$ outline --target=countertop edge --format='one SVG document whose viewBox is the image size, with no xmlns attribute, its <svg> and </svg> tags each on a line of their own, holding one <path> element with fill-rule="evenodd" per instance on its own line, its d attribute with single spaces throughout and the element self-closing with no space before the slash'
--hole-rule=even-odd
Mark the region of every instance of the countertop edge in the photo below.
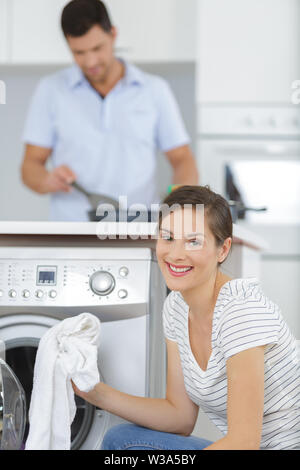
<svg viewBox="0 0 300 470">
<path fill-rule="evenodd" d="M 156 223 L 138 222 L 132 222 L 128 223 L 124 222 L 60 222 L 38 221 L 0 221 L 0 236 L 3 235 L 7 236 L 12 235 L 61 235 L 65 236 L 74 235 L 83 235 L 96 236 L 102 239 L 112 239 L 118 236 L 140 238 L 156 238 Z M 268 250 L 269 246 L 267 242 L 259 236 L 252 232 L 236 224 L 233 224 L 233 242 L 245 245 L 257 250 L 262 251 Z"/>
</svg>

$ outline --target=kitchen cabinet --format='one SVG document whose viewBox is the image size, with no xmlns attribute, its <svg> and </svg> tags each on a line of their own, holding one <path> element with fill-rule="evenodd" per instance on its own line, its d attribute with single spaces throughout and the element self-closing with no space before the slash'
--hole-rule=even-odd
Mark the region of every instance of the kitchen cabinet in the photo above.
<svg viewBox="0 0 300 470">
<path fill-rule="evenodd" d="M 199 0 L 197 27 L 197 57 L 199 65 L 197 82 L 198 88 L 198 101 L 209 103 L 233 102 L 240 103 L 254 102 L 261 103 L 274 103 L 278 102 L 291 103 L 291 86 L 293 81 L 300 77 L 300 51 L 299 30 L 300 4 L 299 0 L 225 0 Z"/>
<path fill-rule="evenodd" d="M 197 0 L 110 0 L 105 0 L 110 12 L 112 20 L 118 28 L 120 34 L 117 45 L 126 57 L 136 62 L 159 62 L 194 61 L 196 57 L 196 24 L 195 17 L 197 6 Z"/>
<path fill-rule="evenodd" d="M 195 61 L 196 32 L 195 15 L 197 0 L 128 0 L 108 0 L 104 2 L 109 10 L 112 21 L 116 26 L 119 32 L 116 44 L 116 54 L 134 62 L 160 62 Z M 60 18 L 63 7 L 69 2 L 65 0 L 53 0 L 49 1 L 33 0 L 9 0 L 10 4 L 9 26 L 11 47 L 8 62 L 14 64 L 58 64 L 71 63 L 72 59 L 60 27 Z"/>
<path fill-rule="evenodd" d="M 6 63 L 8 59 L 8 31 L 7 27 L 8 21 L 8 0 L 0 0 L 0 63 Z"/>
</svg>

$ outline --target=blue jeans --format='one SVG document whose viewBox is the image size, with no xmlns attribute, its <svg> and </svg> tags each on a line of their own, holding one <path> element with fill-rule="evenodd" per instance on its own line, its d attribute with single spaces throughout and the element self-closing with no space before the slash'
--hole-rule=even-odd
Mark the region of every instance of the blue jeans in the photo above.
<svg viewBox="0 0 300 470">
<path fill-rule="evenodd" d="M 157 431 L 131 424 L 124 423 L 111 427 L 106 433 L 102 443 L 101 450 L 200 450 L 213 443 L 212 442 L 204 439 L 192 436 L 184 436 L 176 434 Z"/>
</svg>

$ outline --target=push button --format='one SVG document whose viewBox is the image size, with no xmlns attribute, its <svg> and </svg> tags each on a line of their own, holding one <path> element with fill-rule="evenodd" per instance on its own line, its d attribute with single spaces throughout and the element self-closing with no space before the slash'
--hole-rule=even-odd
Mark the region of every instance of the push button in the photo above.
<svg viewBox="0 0 300 470">
<path fill-rule="evenodd" d="M 25 289 L 24 291 L 23 289 L 22 296 L 24 298 L 28 298 L 30 297 L 30 293 L 29 290 Z"/>
<path fill-rule="evenodd" d="M 122 266 L 119 270 L 119 272 L 120 276 L 125 277 L 127 277 L 128 273 L 129 275 L 129 270 L 126 266 Z"/>
<path fill-rule="evenodd" d="M 10 298 L 15 298 L 17 296 L 17 292 L 13 289 L 11 289 L 8 294 Z"/>
<path fill-rule="evenodd" d="M 127 297 L 128 293 L 125 289 L 120 289 L 118 292 L 118 294 L 119 298 L 123 299 Z"/>
<path fill-rule="evenodd" d="M 49 297 L 52 299 L 55 299 L 57 295 L 57 292 L 55 290 L 51 290 L 49 293 Z"/>
<path fill-rule="evenodd" d="M 39 291 L 38 289 L 35 293 L 36 298 L 41 299 L 44 295 L 43 291 L 39 289 Z"/>
</svg>

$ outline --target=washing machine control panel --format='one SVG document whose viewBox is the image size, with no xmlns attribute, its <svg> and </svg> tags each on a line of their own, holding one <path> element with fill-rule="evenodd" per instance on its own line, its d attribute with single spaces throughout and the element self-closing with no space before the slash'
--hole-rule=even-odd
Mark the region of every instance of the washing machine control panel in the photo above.
<svg viewBox="0 0 300 470">
<path fill-rule="evenodd" d="M 40 304 L 51 306 L 55 305 L 64 307 L 69 306 L 81 306 L 110 305 L 142 303 L 149 300 L 149 281 L 151 260 L 136 259 L 132 260 L 116 260 L 112 259 L 98 260 L 72 259 L 61 259 L 47 258 L 36 261 L 32 259 L 4 259 L 0 259 L 0 308 L 3 304 L 28 306 Z"/>
</svg>

